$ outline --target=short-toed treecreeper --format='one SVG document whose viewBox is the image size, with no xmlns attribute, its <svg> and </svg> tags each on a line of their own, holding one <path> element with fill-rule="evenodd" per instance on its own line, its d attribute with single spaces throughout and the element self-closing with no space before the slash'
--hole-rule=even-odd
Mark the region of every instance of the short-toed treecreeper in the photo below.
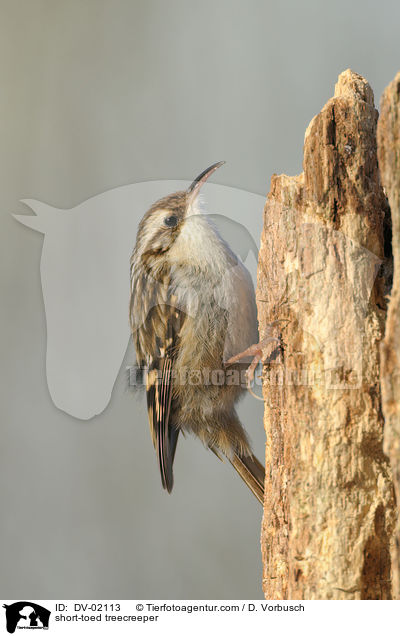
<svg viewBox="0 0 400 636">
<path fill-rule="evenodd" d="M 208 178 L 224 161 L 211 166 L 199 175 L 187 190 L 176 192 L 154 203 L 141 220 L 131 260 L 131 284 L 130 321 L 138 365 L 147 371 L 146 380 L 147 403 L 152 439 L 157 454 L 163 488 L 171 492 L 173 485 L 173 464 L 179 433 L 193 433 L 220 458 L 226 456 L 259 501 L 263 503 L 264 487 L 264 468 L 252 453 L 247 437 L 234 407 L 247 386 L 241 380 L 244 365 L 235 360 L 228 368 L 225 363 L 257 341 L 257 321 L 254 288 L 248 271 L 220 235 L 215 225 L 200 209 L 198 198 L 201 187 Z"/>
</svg>

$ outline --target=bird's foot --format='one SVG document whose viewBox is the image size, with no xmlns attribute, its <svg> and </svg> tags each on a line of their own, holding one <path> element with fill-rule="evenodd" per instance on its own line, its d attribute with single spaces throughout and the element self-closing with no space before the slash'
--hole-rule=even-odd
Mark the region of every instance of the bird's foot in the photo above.
<svg viewBox="0 0 400 636">
<path fill-rule="evenodd" d="M 263 364 L 274 359 L 280 354 L 283 349 L 283 342 L 281 336 L 277 337 L 272 335 L 274 326 L 275 328 L 283 320 L 276 320 L 268 326 L 266 336 L 257 343 L 252 345 L 243 351 L 229 358 L 225 363 L 226 366 L 233 364 L 246 357 L 254 356 L 246 372 L 248 384 L 252 382 L 256 368 L 260 362 Z"/>
</svg>

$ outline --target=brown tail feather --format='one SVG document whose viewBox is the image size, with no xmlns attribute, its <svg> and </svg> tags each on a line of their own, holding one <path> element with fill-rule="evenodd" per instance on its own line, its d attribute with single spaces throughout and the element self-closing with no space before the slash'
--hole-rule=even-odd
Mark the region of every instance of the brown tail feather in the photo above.
<svg viewBox="0 0 400 636">
<path fill-rule="evenodd" d="M 264 468 L 254 455 L 246 456 L 234 454 L 234 456 L 229 460 L 237 472 L 256 497 L 263 506 L 264 501 L 264 484 L 265 472 Z"/>
</svg>

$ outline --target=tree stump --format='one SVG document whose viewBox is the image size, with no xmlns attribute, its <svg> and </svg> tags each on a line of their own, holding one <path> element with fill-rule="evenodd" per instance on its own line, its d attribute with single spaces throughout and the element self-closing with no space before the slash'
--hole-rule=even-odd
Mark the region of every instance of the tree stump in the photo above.
<svg viewBox="0 0 400 636">
<path fill-rule="evenodd" d="M 379 346 L 383 336 L 386 313 L 384 263 L 384 220 L 388 210 L 378 171 L 376 135 L 377 114 L 371 88 L 362 77 L 348 70 L 340 75 L 333 97 L 310 123 L 305 136 L 303 172 L 300 176 L 273 175 L 264 213 L 264 223 L 259 260 L 257 298 L 261 338 L 281 332 L 282 344 L 264 367 L 263 389 L 265 402 L 266 458 L 266 492 L 262 530 L 263 584 L 266 599 L 388 599 L 392 597 L 390 547 L 395 518 L 391 470 L 384 452 L 379 363 Z M 279 319 L 278 327 L 267 327 Z"/>
</svg>

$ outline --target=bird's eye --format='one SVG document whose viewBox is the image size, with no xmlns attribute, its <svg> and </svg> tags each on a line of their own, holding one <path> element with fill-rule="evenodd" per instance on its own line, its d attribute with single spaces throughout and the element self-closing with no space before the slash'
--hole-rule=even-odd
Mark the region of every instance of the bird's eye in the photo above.
<svg viewBox="0 0 400 636">
<path fill-rule="evenodd" d="M 172 215 L 170 216 L 165 218 L 164 220 L 164 224 L 168 227 L 175 227 L 178 223 L 178 218 L 176 215 Z"/>
</svg>

